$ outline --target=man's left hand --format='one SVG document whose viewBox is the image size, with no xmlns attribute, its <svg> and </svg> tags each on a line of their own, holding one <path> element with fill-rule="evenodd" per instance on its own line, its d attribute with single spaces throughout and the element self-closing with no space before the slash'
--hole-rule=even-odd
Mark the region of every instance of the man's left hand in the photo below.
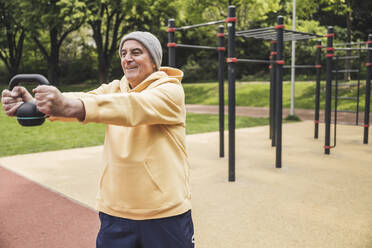
<svg viewBox="0 0 372 248">
<path fill-rule="evenodd" d="M 54 86 L 41 85 L 33 89 L 34 96 L 38 110 L 48 116 L 57 116 L 71 118 L 77 118 L 80 120 L 84 120 L 85 116 L 85 111 L 84 106 L 81 100 L 73 98 L 64 97 L 61 92 Z"/>
</svg>

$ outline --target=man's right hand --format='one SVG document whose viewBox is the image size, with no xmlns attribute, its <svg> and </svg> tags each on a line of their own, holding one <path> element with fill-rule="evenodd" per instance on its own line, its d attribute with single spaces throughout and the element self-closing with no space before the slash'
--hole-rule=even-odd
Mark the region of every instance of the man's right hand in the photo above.
<svg viewBox="0 0 372 248">
<path fill-rule="evenodd" d="M 28 92 L 26 88 L 19 86 L 15 86 L 12 91 L 10 91 L 6 89 L 2 91 L 2 95 L 1 100 L 5 113 L 9 116 L 15 116 L 18 108 L 22 103 L 27 102 L 34 101 L 34 99 L 30 93 Z"/>
</svg>

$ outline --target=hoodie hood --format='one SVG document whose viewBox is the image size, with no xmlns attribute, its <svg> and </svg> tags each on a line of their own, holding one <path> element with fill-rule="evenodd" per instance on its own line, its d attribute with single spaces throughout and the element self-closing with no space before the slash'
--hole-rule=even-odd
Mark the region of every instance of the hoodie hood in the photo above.
<svg viewBox="0 0 372 248">
<path fill-rule="evenodd" d="M 167 82 L 179 83 L 180 84 L 183 77 L 183 71 L 180 70 L 175 68 L 169 67 L 161 67 L 160 70 L 155 72 L 150 75 L 143 81 L 134 88 L 130 90 L 129 83 L 129 82 L 125 76 L 125 74 L 123 77 L 120 81 L 120 85 L 121 91 L 128 92 L 140 92 L 148 87 L 153 83 L 157 81 L 155 85 L 151 85 L 154 86 Z"/>
</svg>

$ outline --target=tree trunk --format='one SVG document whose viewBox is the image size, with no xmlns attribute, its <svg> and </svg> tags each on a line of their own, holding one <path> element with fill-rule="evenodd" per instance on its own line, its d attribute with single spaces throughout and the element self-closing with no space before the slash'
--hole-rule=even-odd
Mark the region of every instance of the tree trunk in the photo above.
<svg viewBox="0 0 372 248">
<path fill-rule="evenodd" d="M 23 30 L 19 31 L 21 32 L 17 41 L 17 37 L 18 29 L 14 32 L 12 32 L 11 27 L 7 25 L 6 29 L 8 46 L 8 50 L 9 50 L 8 54 L 0 54 L 0 57 L 3 61 L 8 71 L 9 76 L 8 74 L 9 79 L 11 78 L 18 73 L 19 68 L 22 55 L 23 51 L 23 46 L 25 35 L 25 31 Z"/>
<path fill-rule="evenodd" d="M 50 44 L 51 46 L 50 55 L 48 58 L 48 78 L 52 85 L 57 85 L 58 87 L 59 83 L 58 79 L 59 77 L 59 52 L 58 39 L 57 37 L 58 31 L 54 28 L 50 30 Z"/>
<path fill-rule="evenodd" d="M 99 58 L 98 72 L 99 80 L 100 83 L 107 83 L 109 80 L 109 68 L 110 64 L 106 62 L 106 59 L 104 58 Z"/>
<path fill-rule="evenodd" d="M 109 72 L 112 61 L 113 55 L 102 52 L 100 52 L 98 56 L 98 74 L 100 82 L 101 83 L 108 83 L 109 81 Z"/>
<path fill-rule="evenodd" d="M 49 57 L 48 62 L 48 79 L 51 84 L 57 86 L 59 85 L 58 76 L 58 62 L 57 62 L 51 57 Z"/>
</svg>

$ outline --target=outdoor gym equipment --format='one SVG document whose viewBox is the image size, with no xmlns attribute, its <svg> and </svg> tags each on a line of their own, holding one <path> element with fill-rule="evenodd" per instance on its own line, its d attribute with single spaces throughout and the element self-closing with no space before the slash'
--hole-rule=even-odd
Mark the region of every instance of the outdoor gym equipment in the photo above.
<svg viewBox="0 0 372 248">
<path fill-rule="evenodd" d="M 37 126 L 43 124 L 45 120 L 45 115 L 37 109 L 36 104 L 32 102 L 24 102 L 17 110 L 16 114 L 19 124 L 23 126 Z M 9 86 L 9 90 L 12 91 L 15 86 L 22 82 L 37 82 L 43 85 L 50 85 L 49 81 L 43 76 L 39 74 L 18 74 L 13 77 L 10 81 Z"/>
<path fill-rule="evenodd" d="M 358 50 L 356 51 L 364 50 L 368 50 L 367 58 L 367 62 L 365 65 L 367 68 L 367 74 L 365 96 L 364 126 L 363 124 L 364 131 L 363 143 L 368 145 L 368 130 L 370 123 L 369 117 L 370 111 L 370 85 L 371 77 L 372 69 L 371 71 L 372 59 L 372 35 L 369 33 L 368 40 L 364 43 L 368 46 L 365 48 L 352 48 L 348 47 L 344 48 L 333 47 L 333 38 L 334 36 L 333 27 L 328 27 L 327 42 L 327 46 L 326 48 L 327 52 L 326 56 L 327 62 L 327 78 L 326 82 L 325 111 L 325 137 L 324 154 L 330 154 L 330 149 L 335 147 L 336 143 L 336 132 L 337 116 L 337 112 L 346 112 L 344 111 L 337 110 L 337 77 L 336 80 L 336 88 L 335 107 L 334 111 L 335 115 L 334 120 L 334 144 L 332 147 L 330 144 L 330 134 L 331 112 L 332 88 L 332 74 L 333 72 L 337 73 L 340 70 L 333 70 L 333 58 L 336 58 L 336 66 L 338 61 L 336 57 L 334 52 L 338 50 L 344 50 L 349 51 Z M 360 69 L 356 70 L 343 70 L 340 72 L 358 72 L 359 74 Z M 346 45 L 356 44 L 360 44 L 359 42 L 357 43 L 347 43 Z M 352 56 L 348 56 L 348 60 L 352 58 Z M 359 96 L 356 97 L 357 101 L 359 101 Z M 356 113 L 358 114 L 358 104 Z M 358 124 L 358 119 L 356 119 L 356 124 Z M 358 81 L 358 88 L 359 86 L 359 79 Z"/>
<path fill-rule="evenodd" d="M 173 18 L 168 20 L 168 45 L 167 43 L 168 50 L 168 54 L 169 66 L 174 67 L 176 66 L 176 47 L 184 48 L 201 49 L 205 49 L 218 51 L 218 59 L 219 63 L 218 70 L 219 92 L 219 151 L 219 156 L 224 158 L 224 68 L 225 64 L 224 57 L 225 59 L 224 34 L 224 25 L 219 25 L 217 34 L 218 40 L 218 47 L 196 45 L 182 44 L 176 43 L 175 36 L 175 31 L 180 31 L 223 23 L 228 22 L 228 19 L 192 25 L 180 27 L 175 27 L 175 21 Z"/>
<path fill-rule="evenodd" d="M 233 90 L 233 94 L 229 95 L 229 101 L 231 96 L 235 96 L 235 71 L 233 65 L 238 62 L 268 63 L 271 70 L 270 91 L 270 137 L 272 140 L 272 145 L 276 147 L 276 155 L 275 168 L 282 168 L 282 126 L 283 84 L 283 76 L 284 58 L 283 53 L 285 41 L 303 40 L 321 37 L 320 35 L 289 30 L 285 29 L 282 16 L 277 16 L 277 25 L 274 27 L 269 27 L 246 30 L 243 30 L 235 32 L 235 26 L 231 25 L 231 32 L 229 31 L 229 41 L 232 45 L 229 44 L 228 49 L 228 56 L 227 60 L 232 69 L 229 68 L 229 85 Z M 271 41 L 271 60 L 240 59 L 234 57 L 235 44 L 234 43 L 235 35 L 246 38 L 251 38 Z M 316 65 L 312 65 L 311 68 L 316 68 L 320 73 L 320 62 Z M 308 66 L 297 66 L 297 68 L 308 68 Z M 235 102 L 233 102 L 232 108 L 235 108 Z M 230 17 L 235 17 L 235 13 Z M 232 167 L 236 166 L 233 163 Z"/>
<path fill-rule="evenodd" d="M 284 41 L 301 40 L 323 37 L 315 34 L 299 32 L 285 29 L 283 23 L 283 16 L 278 16 L 276 27 L 270 27 L 238 31 L 236 32 L 235 27 L 237 20 L 235 13 L 235 6 L 228 6 L 228 17 L 224 20 L 176 28 L 174 24 L 174 19 L 170 19 L 168 23 L 168 44 L 169 66 L 175 67 L 175 47 L 181 47 L 211 49 L 217 49 L 221 55 L 219 59 L 223 61 L 224 50 L 222 39 L 224 36 L 223 31 L 219 30 L 218 37 L 221 39 L 218 47 L 211 47 L 177 44 L 175 41 L 175 31 L 223 23 L 227 23 L 227 34 L 228 38 L 226 62 L 228 66 L 228 141 L 229 148 L 228 169 L 228 181 L 235 181 L 235 118 L 236 108 L 235 97 L 236 63 L 246 62 L 251 63 L 265 63 L 272 66 L 272 78 L 270 88 L 270 130 L 274 130 L 272 134 L 276 149 L 276 157 L 275 168 L 282 168 L 282 95 L 283 67 L 284 63 L 283 56 L 283 46 Z M 275 55 L 271 60 L 247 59 L 235 58 L 235 36 L 267 40 L 275 44 Z M 220 149 L 223 148 L 223 101 L 223 76 L 220 77 L 220 102 Z M 223 75 L 223 63 L 220 62 L 219 75 Z"/>
<path fill-rule="evenodd" d="M 322 67 L 321 62 L 321 48 L 322 50 L 321 40 L 317 40 L 316 50 L 316 64 L 314 65 L 296 65 L 293 67 L 294 66 L 286 65 L 282 67 L 285 68 L 306 69 L 315 69 L 316 71 L 316 81 L 315 100 L 315 104 L 314 123 L 314 138 L 318 140 L 319 128 L 319 112 L 320 106 L 319 102 L 320 96 L 320 91 L 321 71 Z M 274 138 L 273 140 L 273 146 L 274 144 Z"/>
</svg>

